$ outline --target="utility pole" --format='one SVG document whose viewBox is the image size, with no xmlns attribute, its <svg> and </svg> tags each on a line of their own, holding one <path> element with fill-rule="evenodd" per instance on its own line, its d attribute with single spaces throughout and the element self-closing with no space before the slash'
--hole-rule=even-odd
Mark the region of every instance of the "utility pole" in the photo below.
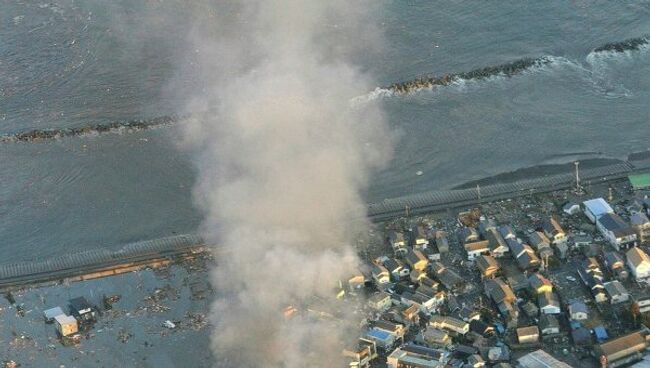
<svg viewBox="0 0 650 368">
<path fill-rule="evenodd" d="M 613 188 L 610 186 L 609 185 L 608 192 L 608 201 L 611 202 L 613 201 Z"/>
<path fill-rule="evenodd" d="M 582 194 L 582 189 L 580 184 L 579 169 L 579 161 L 575 161 L 574 163 L 575 167 L 575 171 L 576 189 L 575 187 L 576 194 Z"/>
</svg>

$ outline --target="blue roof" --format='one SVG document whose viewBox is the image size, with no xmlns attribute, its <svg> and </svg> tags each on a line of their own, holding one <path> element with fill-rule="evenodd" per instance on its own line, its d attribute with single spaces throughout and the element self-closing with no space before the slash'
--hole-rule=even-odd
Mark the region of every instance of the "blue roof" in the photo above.
<svg viewBox="0 0 650 368">
<path fill-rule="evenodd" d="M 367 336 L 380 340 L 389 340 L 391 335 L 389 332 L 381 330 L 375 329 L 371 329 L 367 331 Z"/>
<path fill-rule="evenodd" d="M 608 339 L 608 335 L 604 326 L 598 326 L 594 328 L 594 333 L 599 341 L 607 340 Z"/>
<path fill-rule="evenodd" d="M 602 215 L 609 213 L 613 213 L 613 210 L 609 204 L 602 198 L 598 198 L 594 199 L 588 200 L 582 203 L 594 216 L 599 217 Z"/>
</svg>

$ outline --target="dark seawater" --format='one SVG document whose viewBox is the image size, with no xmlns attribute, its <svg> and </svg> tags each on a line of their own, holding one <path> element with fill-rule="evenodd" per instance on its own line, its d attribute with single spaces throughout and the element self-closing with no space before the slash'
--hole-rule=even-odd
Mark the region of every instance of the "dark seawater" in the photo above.
<svg viewBox="0 0 650 368">
<path fill-rule="evenodd" d="M 399 138 L 393 162 L 374 176 L 366 197 L 370 201 L 428 190 L 451 188 L 470 181 L 531 166 L 569 162 L 575 157 L 621 159 L 631 152 L 650 149 L 650 51 L 646 45 L 635 50 L 591 52 L 605 44 L 650 35 L 650 3 L 563 1 L 525 2 L 443 1 L 386 1 L 379 16 L 387 47 L 379 55 L 358 59 L 363 68 L 377 77 L 377 86 L 385 86 L 422 76 L 460 73 L 528 58 L 546 57 L 552 61 L 509 77 L 497 75 L 479 80 L 459 80 L 448 86 L 400 95 L 378 94 L 370 100 L 383 105 Z M 191 70 L 193 51 L 185 41 L 195 16 L 182 1 L 53 1 L 49 2 L 0 0 L 0 136 L 37 129 L 72 128 L 179 113 L 179 97 L 201 89 Z M 176 128 L 165 126 L 143 131 L 86 135 L 32 143 L 0 142 L 0 255 L 3 261 L 28 260 L 89 247 L 113 246 L 130 241 L 196 230 L 202 216 L 193 208 L 191 191 L 195 173 L 187 155 L 178 149 Z M 219 6 L 207 6 L 199 12 L 204 17 L 221 10 Z M 189 64 L 189 73 L 179 73 L 178 62 Z"/>
</svg>

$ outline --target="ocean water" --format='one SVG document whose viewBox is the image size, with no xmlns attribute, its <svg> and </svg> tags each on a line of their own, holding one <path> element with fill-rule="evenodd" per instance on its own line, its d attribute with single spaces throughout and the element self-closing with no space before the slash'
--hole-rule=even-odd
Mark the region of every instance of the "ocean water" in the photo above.
<svg viewBox="0 0 650 368">
<path fill-rule="evenodd" d="M 445 189 L 473 180 L 534 165 L 569 162 L 575 157 L 625 158 L 629 152 L 650 149 L 650 51 L 647 46 L 623 53 L 591 51 L 602 44 L 650 35 L 650 2 L 546 1 L 542 2 L 426 1 L 383 0 L 378 20 L 386 41 L 381 53 L 357 60 L 362 68 L 376 77 L 378 87 L 424 75 L 457 73 L 525 58 L 548 57 L 552 62 L 511 77 L 496 75 L 484 80 L 459 81 L 450 86 L 423 90 L 400 96 L 385 94 L 370 99 L 385 108 L 391 125 L 399 136 L 393 160 L 373 177 L 366 196 L 370 201 L 428 190 Z M 195 15 L 180 1 L 0 1 L 0 135 L 35 129 L 68 128 L 129 119 L 144 119 L 175 113 L 181 104 L 177 96 L 201 87 L 193 73 L 178 74 L 178 60 L 191 64 L 193 52 L 185 41 Z M 0 142 L 0 261 L 30 260 L 90 247 L 112 247 L 126 242 L 196 230 L 202 216 L 192 206 L 192 189 L 195 173 L 187 154 L 178 148 L 175 127 L 162 127 L 152 130 L 91 135 L 34 143 Z M 206 6 L 200 13 L 205 16 L 222 10 L 219 4 Z"/>
</svg>

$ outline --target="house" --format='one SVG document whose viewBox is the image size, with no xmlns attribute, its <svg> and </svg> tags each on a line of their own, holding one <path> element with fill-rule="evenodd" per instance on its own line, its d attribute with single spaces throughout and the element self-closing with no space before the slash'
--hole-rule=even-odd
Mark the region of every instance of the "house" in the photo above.
<svg viewBox="0 0 650 368">
<path fill-rule="evenodd" d="M 390 282 L 390 274 L 387 268 L 382 265 L 376 264 L 375 263 L 372 267 L 371 272 L 372 272 L 372 276 L 376 283 L 379 285 L 385 284 Z"/>
<path fill-rule="evenodd" d="M 542 232 L 537 231 L 532 233 L 529 237 L 529 242 L 533 249 L 537 251 L 542 259 L 547 259 L 554 255 L 552 250 L 550 241 L 546 235 Z"/>
<path fill-rule="evenodd" d="M 539 340 L 539 330 L 537 326 L 529 326 L 517 328 L 516 332 L 519 344 L 537 343 Z"/>
<path fill-rule="evenodd" d="M 422 250 L 423 254 L 431 261 L 439 261 L 441 258 L 441 253 L 438 248 L 437 245 L 433 244 L 434 245 L 430 245 Z"/>
<path fill-rule="evenodd" d="M 71 313 L 78 321 L 82 323 L 87 322 L 94 322 L 96 319 L 96 311 L 94 307 L 83 297 L 80 297 L 69 300 L 69 306 Z"/>
<path fill-rule="evenodd" d="M 384 292 L 376 293 L 369 297 L 367 304 L 369 307 L 377 311 L 385 311 L 389 309 L 392 304 L 392 298 L 388 293 Z"/>
<path fill-rule="evenodd" d="M 499 233 L 505 240 L 512 239 L 516 239 L 516 235 L 514 229 L 509 225 L 502 225 L 497 228 L 497 229 Z"/>
<path fill-rule="evenodd" d="M 471 261 L 481 255 L 486 255 L 490 253 L 489 242 L 488 240 L 480 240 L 482 241 L 477 241 L 464 244 L 464 248 L 467 254 L 467 259 Z"/>
<path fill-rule="evenodd" d="M 571 336 L 574 346 L 587 346 L 592 344 L 592 338 L 590 330 L 583 326 L 579 326 L 572 329 L 571 332 Z"/>
<path fill-rule="evenodd" d="M 423 225 L 419 225 L 411 229 L 411 244 L 414 249 L 423 250 L 429 246 L 429 242 L 426 231 Z"/>
<path fill-rule="evenodd" d="M 383 330 L 375 328 L 372 328 L 365 332 L 365 339 L 369 340 L 374 342 L 378 348 L 381 348 L 385 350 L 392 348 L 395 344 L 397 340 L 397 335 L 388 331 Z"/>
<path fill-rule="evenodd" d="M 507 282 L 510 286 L 514 292 L 519 292 L 528 289 L 530 285 L 527 278 L 524 274 L 520 272 L 516 273 L 511 271 L 510 274 L 507 278 Z"/>
<path fill-rule="evenodd" d="M 431 266 L 432 266 L 433 276 L 437 278 L 448 290 L 457 290 L 463 287 L 465 280 L 459 275 L 454 271 L 447 268 L 440 262 L 433 262 Z"/>
<path fill-rule="evenodd" d="M 545 351 L 540 349 L 536 351 L 532 352 L 521 357 L 517 360 L 517 367 L 520 368 L 572 368 L 571 366 L 555 358 L 549 354 Z"/>
<path fill-rule="evenodd" d="M 478 354 L 474 354 L 467 358 L 467 362 L 470 367 L 475 368 L 481 368 L 486 366 L 485 362 L 482 357 Z"/>
<path fill-rule="evenodd" d="M 383 320 L 378 320 L 373 323 L 373 328 L 376 329 L 388 332 L 395 335 L 397 340 L 399 340 L 402 344 L 404 341 L 404 337 L 408 330 L 404 325 Z"/>
<path fill-rule="evenodd" d="M 421 332 L 418 338 L 421 342 L 429 347 L 434 348 L 447 348 L 452 344 L 452 340 L 448 333 L 440 329 L 435 328 L 431 326 L 427 326 L 425 330 Z"/>
<path fill-rule="evenodd" d="M 414 269 L 414 270 L 411 271 L 410 276 L 410 280 L 411 282 L 416 284 L 420 282 L 420 280 L 421 280 L 427 277 L 427 275 L 426 271 Z"/>
<path fill-rule="evenodd" d="M 518 311 L 514 304 L 516 297 L 511 288 L 500 278 L 496 278 L 494 279 L 486 280 L 484 286 L 486 295 L 490 297 L 497 307 L 501 315 L 505 320 L 509 327 L 515 327 L 518 319 Z"/>
<path fill-rule="evenodd" d="M 445 232 L 441 231 L 437 231 L 435 234 L 435 244 L 438 249 L 440 253 L 445 253 L 449 252 L 449 244 L 448 240 L 447 235 Z"/>
<path fill-rule="evenodd" d="M 389 259 L 385 261 L 383 265 L 389 272 L 393 281 L 398 281 L 410 275 L 410 267 L 404 264 L 401 260 L 393 258 L 389 258 Z"/>
<path fill-rule="evenodd" d="M 619 215 L 613 213 L 611 214 L 606 214 L 599 217 L 596 223 L 597 228 L 600 232 L 616 250 L 627 249 L 634 245 L 637 240 L 637 236 L 635 230 L 622 219 Z"/>
<path fill-rule="evenodd" d="M 518 265 L 521 270 L 526 271 L 535 271 L 540 268 L 541 262 L 537 256 L 531 247 L 526 244 L 522 245 L 523 250 L 516 259 Z"/>
<path fill-rule="evenodd" d="M 480 255 L 476 260 L 476 264 L 483 278 L 492 278 L 499 272 L 500 268 L 498 263 L 495 258 L 489 255 Z"/>
<path fill-rule="evenodd" d="M 428 265 L 429 261 L 428 260 L 421 251 L 417 250 L 413 250 L 409 249 L 406 254 L 405 260 L 412 270 L 424 271 Z"/>
<path fill-rule="evenodd" d="M 531 288 L 536 294 L 540 294 L 553 291 L 553 286 L 552 282 L 543 276 L 538 273 L 534 273 L 528 277 L 528 280 Z"/>
<path fill-rule="evenodd" d="M 605 362 L 607 367 L 618 367 L 634 361 L 640 359 L 643 355 L 647 347 L 647 343 L 644 335 L 640 332 L 634 332 L 623 336 L 595 346 L 594 351 L 595 355 L 601 362 Z"/>
<path fill-rule="evenodd" d="M 604 253 L 604 262 L 606 266 L 615 278 L 621 281 L 628 279 L 629 274 L 625 266 L 625 263 L 622 257 L 617 252 L 612 251 Z"/>
<path fill-rule="evenodd" d="M 520 306 L 520 309 L 524 312 L 527 317 L 532 318 L 536 318 L 539 314 L 539 308 L 533 303 L 529 301 Z"/>
<path fill-rule="evenodd" d="M 420 309 L 416 305 L 412 305 L 402 309 L 397 317 L 398 321 L 397 322 L 405 324 L 407 326 L 419 325 L 420 321 Z"/>
<path fill-rule="evenodd" d="M 486 239 L 489 231 L 495 230 L 496 232 L 497 226 L 496 221 L 493 219 L 481 219 L 479 223 L 478 229 L 479 233 L 482 237 Z"/>
<path fill-rule="evenodd" d="M 542 222 L 542 228 L 545 235 L 550 239 L 552 244 L 566 242 L 566 234 L 563 229 L 560 225 L 558 221 L 553 217 Z"/>
<path fill-rule="evenodd" d="M 630 299 L 630 295 L 622 284 L 617 280 L 604 283 L 605 290 L 610 300 L 610 304 L 617 304 L 626 302 Z"/>
<path fill-rule="evenodd" d="M 636 231 L 638 241 L 642 243 L 646 242 L 650 240 L 650 220 L 647 215 L 641 212 L 636 212 L 631 215 L 630 219 L 631 227 Z"/>
<path fill-rule="evenodd" d="M 571 202 L 569 202 L 565 204 L 562 209 L 565 214 L 570 215 L 574 215 L 580 212 L 580 207 L 578 204 Z"/>
<path fill-rule="evenodd" d="M 78 321 L 73 316 L 69 316 L 64 314 L 61 314 L 54 317 L 55 326 L 57 331 L 60 336 L 64 337 L 72 335 L 78 332 Z"/>
<path fill-rule="evenodd" d="M 387 237 L 388 241 L 392 248 L 395 254 L 405 254 L 407 250 L 407 243 L 403 233 L 395 230 L 390 230 Z"/>
<path fill-rule="evenodd" d="M 560 331 L 560 325 L 558 320 L 556 316 L 552 314 L 542 314 L 539 318 L 539 327 L 542 335 L 547 335 L 558 334 Z"/>
<path fill-rule="evenodd" d="M 637 247 L 634 247 L 629 250 L 626 253 L 627 264 L 632 274 L 636 280 L 643 280 L 650 277 L 650 256 L 641 249 Z"/>
<path fill-rule="evenodd" d="M 463 306 L 458 312 L 458 317 L 464 321 L 469 323 L 473 320 L 477 320 L 480 319 L 480 313 L 476 310 L 467 306 Z"/>
<path fill-rule="evenodd" d="M 558 298 L 556 294 L 552 292 L 546 292 L 538 295 L 538 305 L 542 313 L 549 314 L 558 314 L 561 312 L 560 308 L 560 304 Z"/>
<path fill-rule="evenodd" d="M 593 237 L 589 235 L 585 234 L 576 234 L 572 236 L 573 244 L 577 247 L 587 246 L 592 245 L 593 241 Z"/>
<path fill-rule="evenodd" d="M 433 349 L 415 345 L 407 344 L 396 349 L 388 356 L 386 361 L 389 368 L 403 368 L 408 367 L 431 368 L 441 368 L 446 366 L 450 358 L 450 355 L 448 351 L 437 349 Z"/>
<path fill-rule="evenodd" d="M 369 368 L 372 360 L 376 359 L 378 356 L 376 342 L 363 338 L 359 338 L 357 344 L 353 347 L 344 349 L 343 355 L 347 360 L 349 367 L 354 368 Z"/>
<path fill-rule="evenodd" d="M 637 296 L 634 301 L 636 303 L 639 308 L 639 312 L 641 313 L 645 313 L 650 312 L 650 296 Z"/>
<path fill-rule="evenodd" d="M 456 334 L 463 335 L 467 334 L 469 331 L 469 323 L 466 322 L 459 319 L 447 316 L 442 316 L 436 315 L 431 318 L 429 323 L 432 327 L 456 333 Z"/>
<path fill-rule="evenodd" d="M 494 327 L 480 320 L 474 319 L 469 322 L 470 326 L 470 331 L 474 332 L 482 336 L 487 337 L 494 335 Z"/>
<path fill-rule="evenodd" d="M 583 202 L 585 216 L 586 215 L 592 223 L 596 223 L 597 219 L 606 214 L 610 214 L 614 212 L 610 205 L 602 198 L 596 198 Z"/>
<path fill-rule="evenodd" d="M 570 301 L 568 306 L 569 318 L 576 321 L 585 320 L 589 318 L 589 312 L 588 308 L 584 302 L 580 300 L 575 299 L 575 300 Z"/>
<path fill-rule="evenodd" d="M 489 241 L 490 253 L 493 257 L 498 258 L 502 257 L 510 251 L 505 240 L 498 231 L 494 228 L 489 228 L 491 229 L 486 230 L 486 234 L 485 238 Z"/>
<path fill-rule="evenodd" d="M 55 317 L 60 315 L 64 315 L 65 314 L 61 307 L 56 307 L 45 310 L 43 314 L 45 319 L 46 323 L 51 323 L 53 322 Z"/>
<path fill-rule="evenodd" d="M 459 240 L 462 244 L 470 243 L 475 242 L 480 240 L 480 237 L 478 232 L 475 228 L 466 226 L 461 228 L 458 234 Z"/>
</svg>

